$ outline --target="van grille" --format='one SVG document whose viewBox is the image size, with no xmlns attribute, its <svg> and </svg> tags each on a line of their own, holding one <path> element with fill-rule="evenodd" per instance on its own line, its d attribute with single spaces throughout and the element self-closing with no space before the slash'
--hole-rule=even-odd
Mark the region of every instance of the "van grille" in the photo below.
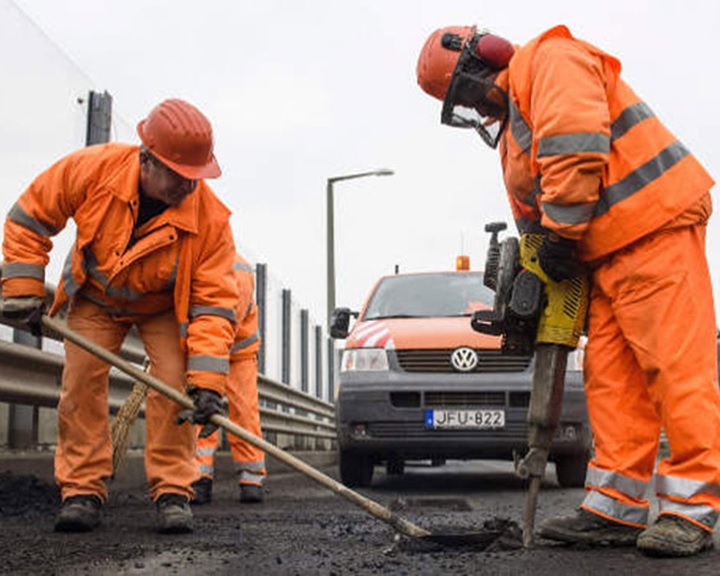
<svg viewBox="0 0 720 576">
<path fill-rule="evenodd" d="M 461 407 L 462 408 L 479 407 L 504 406 L 511 408 L 525 408 L 529 407 L 530 391 L 513 391 L 506 394 L 504 391 L 425 391 L 423 407 L 432 408 Z"/>
<path fill-rule="evenodd" d="M 451 392 L 433 391 L 424 393 L 424 405 L 427 407 L 459 407 L 506 406 L 506 394 L 502 391 L 495 391 Z"/>
<path fill-rule="evenodd" d="M 450 361 L 451 355 L 454 349 L 422 349 L 418 350 L 395 350 L 396 355 L 401 369 L 407 372 L 422 373 L 457 373 Z M 503 355 L 500 351 L 492 350 L 475 350 L 478 355 L 478 364 L 472 373 L 522 372 L 528 368 L 532 357 L 523 355 Z"/>
<path fill-rule="evenodd" d="M 443 429 L 433 430 L 426 428 L 422 422 L 411 422 L 369 422 L 368 429 L 370 436 L 377 438 L 399 438 L 403 439 L 418 438 L 437 438 L 445 436 L 455 438 L 474 437 L 478 438 L 489 437 L 494 439 L 513 438 L 526 440 L 527 434 L 527 424 L 523 421 L 512 421 L 506 422 L 506 427 L 501 429 L 482 430 L 472 429 Z"/>
</svg>

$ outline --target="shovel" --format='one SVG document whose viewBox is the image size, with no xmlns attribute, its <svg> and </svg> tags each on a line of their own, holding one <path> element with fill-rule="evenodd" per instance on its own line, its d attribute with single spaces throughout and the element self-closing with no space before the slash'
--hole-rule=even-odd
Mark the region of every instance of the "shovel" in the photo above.
<svg viewBox="0 0 720 576">
<path fill-rule="evenodd" d="M 396 532 L 414 539 L 420 539 L 444 546 L 480 546 L 485 548 L 494 537 L 486 532 L 452 532 L 432 533 L 395 514 L 380 504 L 354 491 L 265 440 L 247 431 L 224 416 L 216 414 L 209 418 L 211 422 L 269 454 L 278 460 L 361 508 L 392 527 Z M 43 327 L 65 338 L 111 365 L 174 401 L 185 409 L 193 409 L 194 405 L 190 397 L 176 390 L 113 353 L 89 340 L 67 327 L 64 323 L 44 315 L 42 319 Z"/>
</svg>

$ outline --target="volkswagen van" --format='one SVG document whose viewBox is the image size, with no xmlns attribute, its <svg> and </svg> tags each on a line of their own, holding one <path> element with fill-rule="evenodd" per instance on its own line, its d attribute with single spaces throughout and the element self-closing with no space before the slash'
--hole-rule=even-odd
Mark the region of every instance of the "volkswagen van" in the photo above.
<svg viewBox="0 0 720 576">
<path fill-rule="evenodd" d="M 495 459 L 512 460 L 514 452 L 523 455 L 527 448 L 527 417 L 534 361 L 531 355 L 502 355 L 500 337 L 482 334 L 471 329 L 472 311 L 493 306 L 494 293 L 484 285 L 481 271 L 449 271 L 390 275 L 378 280 L 358 314 L 345 307 L 336 309 L 331 322 L 331 336 L 346 339 L 341 358 L 336 403 L 336 420 L 341 479 L 347 486 L 369 486 L 377 465 L 384 465 L 388 474 L 402 474 L 408 462 L 425 461 L 438 466 L 449 460 Z M 582 486 L 591 449 L 591 439 L 583 387 L 581 349 L 569 357 L 561 419 L 550 455 L 561 486 Z"/>
</svg>

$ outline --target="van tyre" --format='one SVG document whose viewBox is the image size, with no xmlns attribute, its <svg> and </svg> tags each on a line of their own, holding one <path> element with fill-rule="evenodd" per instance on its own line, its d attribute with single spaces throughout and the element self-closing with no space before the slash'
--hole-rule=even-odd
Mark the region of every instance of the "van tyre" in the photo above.
<svg viewBox="0 0 720 576">
<path fill-rule="evenodd" d="M 556 474 L 559 485 L 564 488 L 575 488 L 584 486 L 588 463 L 590 457 L 588 453 L 578 455 L 566 456 L 558 458 L 555 463 L 556 467 Z"/>
<path fill-rule="evenodd" d="M 374 464 L 372 458 L 368 455 L 355 452 L 340 450 L 340 477 L 343 484 L 349 487 L 367 487 L 371 484 L 374 468 Z"/>
</svg>

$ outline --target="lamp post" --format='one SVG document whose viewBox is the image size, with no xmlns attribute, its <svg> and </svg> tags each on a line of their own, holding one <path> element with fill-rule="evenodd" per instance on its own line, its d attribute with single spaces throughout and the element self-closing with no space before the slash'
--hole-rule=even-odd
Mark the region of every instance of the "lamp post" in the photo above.
<svg viewBox="0 0 720 576">
<path fill-rule="evenodd" d="M 376 169 L 376 170 L 327 178 L 327 263 L 327 324 L 329 329 L 329 327 L 333 311 L 335 307 L 335 274 L 334 225 L 334 200 L 333 195 L 335 182 L 352 179 L 370 176 L 387 176 L 395 174 L 392 170 L 385 168 Z"/>
</svg>

